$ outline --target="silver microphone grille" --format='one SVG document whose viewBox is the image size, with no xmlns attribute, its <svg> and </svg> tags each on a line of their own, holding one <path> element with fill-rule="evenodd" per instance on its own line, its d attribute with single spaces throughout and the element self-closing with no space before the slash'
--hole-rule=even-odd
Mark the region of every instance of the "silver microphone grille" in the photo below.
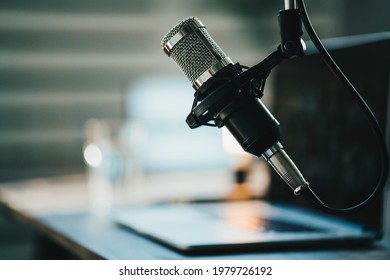
<svg viewBox="0 0 390 280">
<path fill-rule="evenodd" d="M 232 62 L 211 37 L 200 20 L 195 17 L 190 17 L 180 22 L 167 33 L 163 38 L 161 44 L 163 49 L 168 56 L 172 58 L 187 77 L 192 84 L 194 88 L 198 89 L 205 81 L 225 66 L 232 64 Z"/>
</svg>

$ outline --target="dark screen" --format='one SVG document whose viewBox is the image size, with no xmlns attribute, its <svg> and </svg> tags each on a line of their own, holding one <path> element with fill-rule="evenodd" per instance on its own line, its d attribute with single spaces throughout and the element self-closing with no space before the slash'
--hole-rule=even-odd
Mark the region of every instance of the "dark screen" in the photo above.
<svg viewBox="0 0 390 280">
<path fill-rule="evenodd" d="M 367 119 L 350 94 L 332 74 L 312 46 L 308 43 L 308 55 L 302 58 L 294 58 L 284 62 L 273 71 L 274 78 L 273 93 L 275 102 L 272 111 L 281 124 L 282 142 L 286 151 L 297 165 L 316 193 L 327 205 L 340 208 L 351 206 L 362 201 L 372 192 L 379 178 L 381 165 L 379 152 L 375 136 Z M 389 86 L 390 42 L 390 33 L 383 33 L 361 36 L 347 37 L 324 41 L 332 56 L 372 109 L 384 131 L 386 130 Z M 382 203 L 380 199 L 372 206 L 347 218 L 364 221 L 368 228 L 377 228 L 381 222 Z M 273 182 L 269 195 L 272 200 L 307 204 L 293 196 L 291 192 L 277 176 L 273 176 Z"/>
</svg>

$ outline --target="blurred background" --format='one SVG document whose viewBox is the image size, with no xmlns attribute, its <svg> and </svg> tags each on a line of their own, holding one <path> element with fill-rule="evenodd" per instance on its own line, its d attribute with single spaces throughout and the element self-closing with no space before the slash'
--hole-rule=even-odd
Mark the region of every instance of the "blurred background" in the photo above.
<svg viewBox="0 0 390 280">
<path fill-rule="evenodd" d="M 179 76 L 187 82 L 177 66 L 161 51 L 160 40 L 177 23 L 190 16 L 197 16 L 206 26 L 212 37 L 234 61 L 250 66 L 262 60 L 279 42 L 278 11 L 283 8 L 284 1 L 256 0 L 237 1 L 233 0 L 168 0 L 164 1 L 150 0 L 120 0 L 102 1 L 70 0 L 66 1 L 44 0 L 0 0 L 0 183 L 34 177 L 51 176 L 84 172 L 85 168 L 82 152 L 85 141 L 85 125 L 90 118 L 107 119 L 121 119 L 129 117 L 133 113 L 129 104 L 134 90 L 146 84 L 152 89 L 151 80 L 160 81 L 166 77 Z M 318 33 L 321 38 L 385 31 L 390 30 L 390 2 L 386 0 L 360 1 L 346 0 L 308 1 L 306 5 Z M 15 258 L 28 258 L 31 248 L 30 242 L 32 233 L 0 212 L 0 259 Z M 188 83 L 188 91 L 184 93 L 191 102 L 192 90 Z M 184 114 L 179 121 L 187 130 Z M 189 113 L 190 102 L 183 112 Z"/>
</svg>

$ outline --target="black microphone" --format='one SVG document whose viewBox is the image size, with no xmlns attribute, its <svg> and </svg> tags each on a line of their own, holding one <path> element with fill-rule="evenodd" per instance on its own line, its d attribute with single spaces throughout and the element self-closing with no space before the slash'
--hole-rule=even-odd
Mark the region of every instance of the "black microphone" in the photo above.
<svg viewBox="0 0 390 280">
<path fill-rule="evenodd" d="M 282 145 L 278 121 L 272 115 L 260 99 L 263 91 L 259 89 L 259 81 L 244 75 L 245 69 L 238 63 L 234 63 L 213 40 L 200 20 L 195 17 L 191 17 L 180 22 L 167 33 L 162 40 L 161 44 L 164 51 L 179 67 L 184 73 L 196 91 L 193 109 L 186 120 L 191 129 L 201 125 L 226 126 L 245 151 L 258 157 L 263 156 L 282 178 L 294 191 L 297 196 L 304 189 L 308 188 L 309 184 L 286 153 Z"/>
</svg>

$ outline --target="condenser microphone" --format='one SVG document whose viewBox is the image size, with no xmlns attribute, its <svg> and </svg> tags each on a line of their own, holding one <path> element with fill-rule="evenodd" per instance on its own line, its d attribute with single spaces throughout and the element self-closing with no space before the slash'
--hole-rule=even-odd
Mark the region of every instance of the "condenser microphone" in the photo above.
<svg viewBox="0 0 390 280">
<path fill-rule="evenodd" d="M 234 64 L 233 62 L 210 36 L 202 22 L 194 16 L 180 22 L 167 33 L 162 40 L 161 44 L 164 51 L 179 67 L 184 73 L 196 91 L 193 108 L 186 121 L 192 129 L 201 125 L 226 126 L 244 150 L 258 157 L 264 157 L 288 185 L 293 189 L 295 194 L 299 194 L 302 190 L 308 188 L 309 184 L 286 153 L 282 145 L 278 122 L 261 101 L 262 94 L 258 80 L 245 77 L 245 68 L 238 63 Z"/>
</svg>

